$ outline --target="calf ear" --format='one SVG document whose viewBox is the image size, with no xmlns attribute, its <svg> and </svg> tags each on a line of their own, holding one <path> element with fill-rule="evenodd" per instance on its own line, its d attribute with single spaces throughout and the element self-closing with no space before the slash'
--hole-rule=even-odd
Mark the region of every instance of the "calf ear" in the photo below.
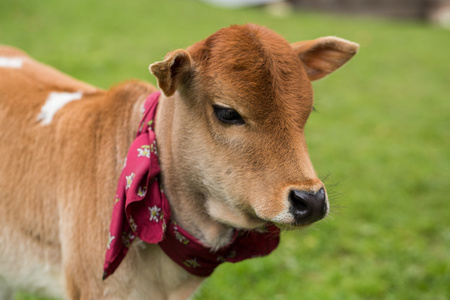
<svg viewBox="0 0 450 300">
<path fill-rule="evenodd" d="M 309 41 L 304 41 L 291 44 L 294 51 L 302 61 L 309 78 L 312 81 L 322 78 L 339 68 L 355 55 L 358 50 L 359 46 L 358 44 L 336 37 L 324 37 Z"/>
<path fill-rule="evenodd" d="M 159 88 L 161 89 L 166 96 L 170 96 L 174 94 L 181 84 L 182 84 L 188 79 L 193 67 L 192 60 L 188 52 L 182 49 L 180 49 L 172 52 L 168 53 L 163 61 L 154 63 L 149 66 L 150 71 L 157 79 Z"/>
</svg>

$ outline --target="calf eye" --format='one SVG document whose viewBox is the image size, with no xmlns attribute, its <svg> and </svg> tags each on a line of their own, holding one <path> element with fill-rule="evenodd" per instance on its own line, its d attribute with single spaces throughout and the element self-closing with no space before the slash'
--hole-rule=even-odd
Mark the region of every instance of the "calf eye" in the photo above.
<svg viewBox="0 0 450 300">
<path fill-rule="evenodd" d="M 213 105 L 214 111 L 214 113 L 219 120 L 223 123 L 237 125 L 243 125 L 246 123 L 245 122 L 242 118 L 237 111 L 231 108 L 219 106 L 215 105 L 214 107 Z"/>
</svg>

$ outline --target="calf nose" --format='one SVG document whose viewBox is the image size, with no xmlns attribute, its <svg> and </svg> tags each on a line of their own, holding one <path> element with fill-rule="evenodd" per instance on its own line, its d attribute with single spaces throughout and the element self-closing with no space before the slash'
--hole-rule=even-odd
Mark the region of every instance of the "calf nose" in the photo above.
<svg viewBox="0 0 450 300">
<path fill-rule="evenodd" d="M 300 224 L 305 224 L 312 223 L 321 219 L 326 215 L 327 211 L 326 195 L 324 190 L 322 187 L 318 192 L 314 193 L 309 192 L 300 190 L 292 190 L 289 195 L 289 201 L 291 205 L 290 210 L 294 217 L 296 222 Z"/>
</svg>

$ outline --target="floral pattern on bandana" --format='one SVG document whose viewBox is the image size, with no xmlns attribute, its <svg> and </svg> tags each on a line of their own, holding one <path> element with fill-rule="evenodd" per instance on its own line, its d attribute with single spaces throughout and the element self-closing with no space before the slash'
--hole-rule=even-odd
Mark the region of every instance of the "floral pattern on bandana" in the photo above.
<svg viewBox="0 0 450 300">
<path fill-rule="evenodd" d="M 145 104 L 145 112 L 135 139 L 129 149 L 119 181 L 115 198 L 119 200 L 114 204 L 110 228 L 110 236 L 108 241 L 104 269 L 104 278 L 113 273 L 125 256 L 133 240 L 138 237 L 146 243 L 157 244 L 163 239 L 165 230 L 171 216 L 169 205 L 165 195 L 161 193 L 158 180 L 160 169 L 157 154 L 155 132 L 149 128 L 149 124 L 153 128 L 158 100 L 160 92 L 150 95 Z M 148 209 L 153 207 L 153 211 Z M 150 217 L 152 222 L 149 222 Z"/>
<path fill-rule="evenodd" d="M 142 156 L 148 158 L 150 158 L 150 147 L 152 146 L 148 145 L 145 145 L 141 146 L 141 147 L 137 149 L 138 153 L 138 157 Z"/>
<path fill-rule="evenodd" d="M 135 175 L 136 174 L 132 173 L 128 176 L 126 176 L 126 185 L 125 189 L 129 189 L 130 188 L 132 183 L 135 176 Z"/>
<path fill-rule="evenodd" d="M 148 187 L 144 186 L 145 187 L 139 186 L 137 194 L 140 197 L 144 197 L 146 193 L 147 188 Z"/>
<path fill-rule="evenodd" d="M 198 263 L 198 262 L 196 258 L 192 258 L 194 259 L 188 259 L 184 261 L 184 265 L 188 267 L 189 268 L 197 268 L 202 266 Z"/>
<path fill-rule="evenodd" d="M 137 230 L 137 226 L 133 218 L 130 216 L 129 220 L 129 224 L 132 231 L 136 231 Z"/>
<path fill-rule="evenodd" d="M 154 206 L 152 207 L 148 207 L 148 208 L 150 212 L 150 216 L 149 221 L 152 221 L 159 222 L 162 217 L 161 208 L 156 207 L 158 206 Z"/>
<path fill-rule="evenodd" d="M 122 234 L 122 242 L 125 247 L 129 248 L 131 246 L 131 242 L 135 239 L 135 236 L 131 233 L 128 232 L 128 233 L 124 231 Z"/>
<path fill-rule="evenodd" d="M 110 248 L 110 247 L 112 243 L 115 238 L 115 236 L 112 236 L 110 232 L 109 235 L 109 241 L 107 247 L 109 250 Z"/>
</svg>

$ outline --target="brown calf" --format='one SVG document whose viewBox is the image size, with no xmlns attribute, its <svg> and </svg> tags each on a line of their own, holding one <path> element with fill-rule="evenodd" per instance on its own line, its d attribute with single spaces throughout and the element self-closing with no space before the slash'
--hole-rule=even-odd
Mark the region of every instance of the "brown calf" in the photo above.
<svg viewBox="0 0 450 300">
<path fill-rule="evenodd" d="M 173 218 L 187 231 L 207 246 L 218 249 L 229 242 L 234 228 L 254 229 L 270 222 L 283 229 L 308 225 L 325 217 L 329 209 L 324 185 L 317 177 L 308 155 L 303 130 L 314 103 L 310 81 L 324 77 L 348 61 L 357 51 L 358 45 L 332 36 L 290 45 L 273 31 L 255 25 L 227 27 L 187 49 L 170 52 L 163 61 L 149 66 L 162 92 L 155 123 L 163 186 L 170 203 Z M 140 120 L 143 102 L 156 87 L 140 82 L 128 82 L 106 91 L 85 84 L 33 60 L 21 51 L 8 47 L 0 47 L 0 206 L 0 298 L 7 299 L 13 289 L 24 289 L 44 295 L 73 299 L 187 299 L 204 279 L 190 274 L 169 259 L 158 246 L 135 241 L 117 271 L 104 282 L 101 277 L 116 186 L 128 149 L 133 140 Z"/>
</svg>

